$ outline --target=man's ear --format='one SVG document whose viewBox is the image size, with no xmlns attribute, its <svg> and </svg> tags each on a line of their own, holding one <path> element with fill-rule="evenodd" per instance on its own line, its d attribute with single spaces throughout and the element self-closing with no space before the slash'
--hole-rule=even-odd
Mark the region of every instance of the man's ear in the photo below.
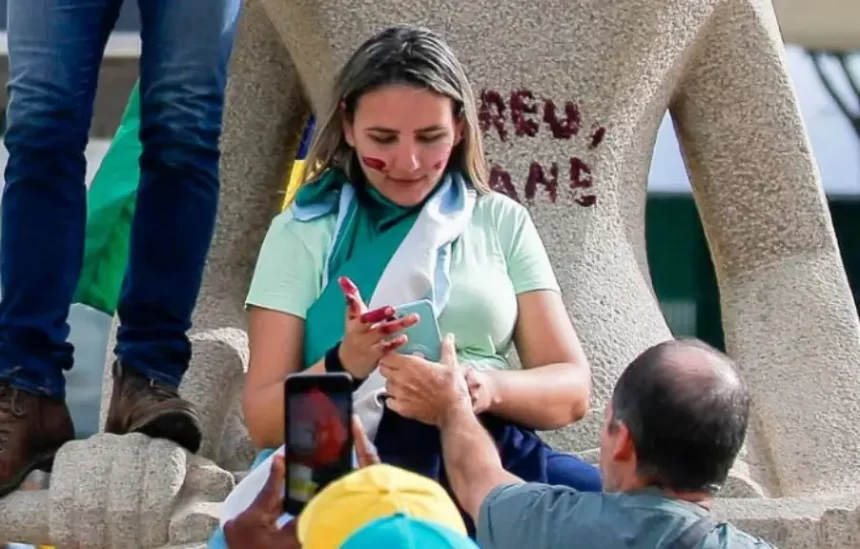
<svg viewBox="0 0 860 549">
<path fill-rule="evenodd" d="M 635 457 L 635 449 L 629 428 L 624 422 L 618 422 L 617 424 L 612 451 L 613 460 L 621 462 L 629 461 Z"/>
</svg>

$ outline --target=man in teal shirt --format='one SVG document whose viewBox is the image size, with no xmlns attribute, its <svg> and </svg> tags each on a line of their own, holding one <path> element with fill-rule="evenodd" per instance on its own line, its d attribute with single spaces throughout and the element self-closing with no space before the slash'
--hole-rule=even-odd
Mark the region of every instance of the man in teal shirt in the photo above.
<svg viewBox="0 0 860 549">
<path fill-rule="evenodd" d="M 770 548 L 767 543 L 709 517 L 714 495 L 725 481 L 745 438 L 751 397 L 730 359 L 701 341 L 679 341 L 664 342 L 645 351 L 630 364 L 619 379 L 607 408 L 601 438 L 600 457 L 605 493 L 585 493 L 567 487 L 523 482 L 502 468 L 496 448 L 473 413 L 469 397 L 455 368 L 440 365 L 434 386 L 422 388 L 433 392 L 439 405 L 436 423 L 441 431 L 444 458 L 452 488 L 461 505 L 477 522 L 477 541 L 482 549 L 584 547 L 599 549 L 723 549 Z"/>
</svg>

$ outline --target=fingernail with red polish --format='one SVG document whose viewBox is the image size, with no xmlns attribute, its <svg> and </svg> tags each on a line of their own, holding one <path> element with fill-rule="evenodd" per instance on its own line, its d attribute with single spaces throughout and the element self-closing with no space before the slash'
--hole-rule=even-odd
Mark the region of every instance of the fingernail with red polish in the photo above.
<svg viewBox="0 0 860 549">
<path fill-rule="evenodd" d="M 357 288 L 354 284 L 349 278 L 345 277 L 341 277 L 337 280 L 343 292 L 349 295 L 353 295 L 357 293 Z"/>
</svg>

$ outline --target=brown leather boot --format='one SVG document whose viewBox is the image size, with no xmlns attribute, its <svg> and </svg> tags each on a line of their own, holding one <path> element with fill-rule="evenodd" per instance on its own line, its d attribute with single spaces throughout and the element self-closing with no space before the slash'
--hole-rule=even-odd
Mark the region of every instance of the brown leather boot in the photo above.
<svg viewBox="0 0 860 549">
<path fill-rule="evenodd" d="M 0 383 L 0 498 L 17 489 L 31 471 L 35 469 L 50 471 L 56 453 L 62 445 L 75 438 L 74 428 L 69 411 L 64 401 L 36 395 L 12 387 L 7 383 Z"/>
<path fill-rule="evenodd" d="M 182 446 L 193 453 L 199 449 L 202 437 L 200 423 L 197 413 L 191 404 L 180 397 L 176 389 L 156 381 L 152 381 L 129 369 L 123 369 L 117 360 L 113 366 L 113 390 L 105 428 L 106 432 L 120 434 L 139 432 L 154 438 L 165 438 Z"/>
</svg>

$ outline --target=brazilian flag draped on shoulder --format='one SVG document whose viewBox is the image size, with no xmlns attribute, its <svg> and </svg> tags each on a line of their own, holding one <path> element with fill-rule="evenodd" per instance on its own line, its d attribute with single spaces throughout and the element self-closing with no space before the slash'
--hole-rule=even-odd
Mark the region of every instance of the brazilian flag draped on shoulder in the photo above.
<svg viewBox="0 0 860 549">
<path fill-rule="evenodd" d="M 87 207 L 87 218 L 83 267 L 74 302 L 84 304 L 113 316 L 117 307 L 121 286 L 127 264 L 130 244 L 130 234 L 140 176 L 139 160 L 142 149 L 139 139 L 140 119 L 140 106 L 139 89 L 136 83 L 121 119 L 119 127 L 104 158 L 101 163 L 88 190 Z M 299 151 L 291 167 L 285 186 L 284 208 L 290 202 L 304 175 L 304 162 L 315 120 L 311 116 L 305 126 Z"/>
</svg>

